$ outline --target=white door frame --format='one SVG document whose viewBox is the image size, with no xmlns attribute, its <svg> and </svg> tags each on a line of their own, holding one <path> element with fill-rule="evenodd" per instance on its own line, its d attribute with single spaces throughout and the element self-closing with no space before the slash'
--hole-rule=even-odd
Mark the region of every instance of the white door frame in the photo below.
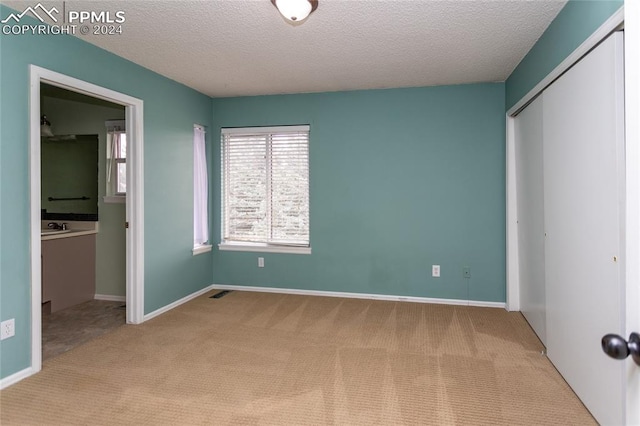
<svg viewBox="0 0 640 426">
<path fill-rule="evenodd" d="M 507 208 L 507 310 L 519 312 L 520 308 L 517 221 L 517 213 L 515 177 L 515 136 L 514 132 L 515 116 L 543 90 L 617 28 L 624 24 L 625 38 L 625 140 L 626 159 L 625 178 L 626 182 L 625 195 L 625 254 L 628 259 L 640 259 L 640 124 L 637 119 L 640 114 L 640 61 L 638 53 L 640 49 L 640 1 L 625 1 L 624 5 L 605 22 L 569 56 L 507 112 L 506 141 L 507 182 L 506 186 Z M 626 321 L 626 339 L 631 331 L 640 332 L 640 263 L 627 261 L 625 265 L 624 278 L 626 293 L 624 302 Z M 626 424 L 640 424 L 640 368 L 630 360 L 626 360 L 628 381 L 626 391 Z"/>
<path fill-rule="evenodd" d="M 144 209 L 143 182 L 143 101 L 84 81 L 30 64 L 30 88 L 29 92 L 30 138 L 29 163 L 30 173 L 31 291 L 31 374 L 37 373 L 42 368 L 41 291 L 41 195 L 40 84 L 45 83 L 125 106 L 127 127 L 127 174 L 126 219 L 129 225 L 126 235 L 126 309 L 127 323 L 138 324 L 143 322 L 144 308 L 144 229 L 143 225 Z"/>
</svg>

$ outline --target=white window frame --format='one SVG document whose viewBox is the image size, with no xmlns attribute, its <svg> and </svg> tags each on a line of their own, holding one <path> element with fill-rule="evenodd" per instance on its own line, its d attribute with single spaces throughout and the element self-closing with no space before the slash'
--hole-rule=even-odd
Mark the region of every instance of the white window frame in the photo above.
<svg viewBox="0 0 640 426">
<path fill-rule="evenodd" d="M 107 130 L 107 173 L 106 178 L 107 186 L 106 191 L 107 195 L 103 199 L 105 203 L 125 203 L 126 199 L 126 191 L 122 192 L 117 190 L 119 185 L 119 181 L 118 164 L 127 164 L 127 154 L 122 158 L 118 153 L 121 151 L 119 146 L 114 149 L 114 134 L 124 135 L 126 141 L 127 136 L 125 120 L 110 120 L 105 122 Z"/>
<path fill-rule="evenodd" d="M 232 134 L 254 133 L 268 135 L 268 134 L 292 132 L 310 132 L 310 125 L 298 125 L 296 126 L 260 127 L 236 128 L 221 128 L 221 135 L 221 218 L 221 241 L 218 245 L 219 250 L 224 251 L 257 252 L 294 254 L 311 254 L 310 235 L 308 245 L 301 245 L 281 243 L 252 242 L 238 241 L 225 241 L 225 199 L 226 183 L 224 178 L 225 168 L 224 162 L 225 154 L 225 146 L 224 139 L 225 135 Z M 267 168 L 270 169 L 270 159 L 267 157 Z M 309 146 L 309 139 L 307 139 L 307 150 Z M 307 170 L 309 170 L 309 164 L 307 164 Z"/>
</svg>

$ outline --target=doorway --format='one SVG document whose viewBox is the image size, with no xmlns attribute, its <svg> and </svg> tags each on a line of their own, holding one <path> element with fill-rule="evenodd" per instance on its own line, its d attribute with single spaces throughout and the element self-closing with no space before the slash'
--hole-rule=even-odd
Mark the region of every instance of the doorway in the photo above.
<svg viewBox="0 0 640 426">
<path fill-rule="evenodd" d="M 114 330 L 125 323 L 126 279 L 125 189 L 120 196 L 111 197 L 113 181 L 121 181 L 126 185 L 126 176 L 115 175 L 113 150 L 115 137 L 125 142 L 122 148 L 126 147 L 125 106 L 46 84 L 41 82 L 41 178 L 42 324 L 43 362 L 97 337 Z M 126 151 L 121 148 L 122 161 L 126 161 Z"/>
<path fill-rule="evenodd" d="M 30 218 L 31 240 L 31 318 L 32 322 L 31 361 L 33 373 L 40 371 L 42 364 L 42 306 L 41 287 L 42 283 L 41 200 L 41 150 L 40 141 L 41 121 L 40 100 L 42 83 L 113 103 L 125 107 L 125 120 L 130 124 L 126 130 L 128 167 L 126 173 L 127 182 L 126 207 L 126 251 L 126 322 L 130 324 L 138 324 L 143 321 L 144 307 L 144 238 L 143 218 L 144 210 L 143 183 L 143 102 L 138 99 L 77 79 L 36 66 L 30 65 L 30 147 L 29 154 L 30 176 Z"/>
</svg>

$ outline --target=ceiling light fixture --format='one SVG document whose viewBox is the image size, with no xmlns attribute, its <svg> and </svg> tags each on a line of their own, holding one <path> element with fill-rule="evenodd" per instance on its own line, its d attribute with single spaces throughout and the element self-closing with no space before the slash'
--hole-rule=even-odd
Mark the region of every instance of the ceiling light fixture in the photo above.
<svg viewBox="0 0 640 426">
<path fill-rule="evenodd" d="M 317 9 L 318 5 L 318 0 L 271 0 L 272 4 L 277 8 L 284 18 L 292 22 L 300 22 L 306 19 L 311 13 Z"/>
</svg>

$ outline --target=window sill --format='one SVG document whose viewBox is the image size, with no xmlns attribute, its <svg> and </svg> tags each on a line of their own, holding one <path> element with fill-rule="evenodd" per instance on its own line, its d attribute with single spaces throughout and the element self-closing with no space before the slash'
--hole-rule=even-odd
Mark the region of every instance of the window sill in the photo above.
<svg viewBox="0 0 640 426">
<path fill-rule="evenodd" d="M 205 245 L 195 246 L 192 250 L 193 256 L 194 256 L 208 252 L 212 251 L 212 245 L 206 244 Z"/>
<path fill-rule="evenodd" d="M 264 244 L 236 243 L 220 243 L 218 246 L 219 250 L 224 251 L 258 252 L 276 253 L 293 254 L 311 254 L 311 247 L 285 246 L 280 246 Z"/>
<path fill-rule="evenodd" d="M 110 204 L 111 203 L 115 204 L 118 203 L 126 203 L 126 195 L 118 195 L 114 196 L 104 196 L 103 199 L 104 203 Z"/>
</svg>

